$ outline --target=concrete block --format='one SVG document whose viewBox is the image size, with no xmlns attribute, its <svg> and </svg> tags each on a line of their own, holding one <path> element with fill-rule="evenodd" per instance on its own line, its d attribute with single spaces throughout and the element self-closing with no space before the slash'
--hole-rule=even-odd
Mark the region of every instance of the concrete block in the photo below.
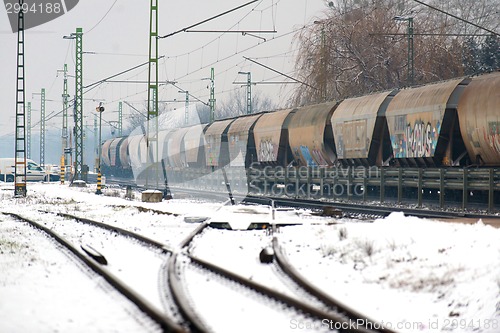
<svg viewBox="0 0 500 333">
<path fill-rule="evenodd" d="M 141 193 L 142 197 L 142 202 L 161 202 L 162 200 L 163 194 L 161 191 L 153 190 L 146 190 Z"/>
</svg>

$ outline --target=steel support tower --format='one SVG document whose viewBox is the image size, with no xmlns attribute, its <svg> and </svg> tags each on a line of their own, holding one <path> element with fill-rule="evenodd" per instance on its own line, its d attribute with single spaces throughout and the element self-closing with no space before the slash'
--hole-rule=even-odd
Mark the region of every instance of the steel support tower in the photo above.
<svg viewBox="0 0 500 333">
<path fill-rule="evenodd" d="M 63 100 L 63 109 L 62 130 L 61 134 L 62 142 L 62 154 L 63 164 L 65 168 L 68 166 L 70 158 L 69 159 L 68 142 L 69 135 L 68 130 L 68 102 L 69 98 L 67 80 L 67 64 L 64 64 L 64 68 L 63 71 L 64 75 L 63 86 L 63 92 L 62 96 Z M 63 171 L 66 173 L 66 170 Z"/>
<path fill-rule="evenodd" d="M 94 169 L 95 172 L 99 172 L 98 160 L 99 158 L 99 145 L 100 143 L 98 137 L 98 129 L 99 131 L 98 124 L 98 118 L 97 114 L 94 114 L 94 120 L 93 124 L 94 124 L 93 130 L 94 136 L 94 150 L 95 154 L 94 163 L 95 164 Z"/>
<path fill-rule="evenodd" d="M 246 88 L 247 86 L 246 96 L 247 114 L 251 114 L 252 112 L 252 102 L 251 83 L 252 85 L 251 78 L 251 73 L 249 72 L 244 73 L 247 75 L 247 83 Z"/>
<path fill-rule="evenodd" d="M 75 151 L 75 175 L 74 180 L 83 180 L 82 174 L 83 170 L 83 153 L 84 149 L 83 132 L 83 47 L 82 43 L 83 35 L 82 28 L 76 28 L 76 32 L 75 36 L 76 46 L 75 75 L 75 92 L 74 115 L 75 126 L 74 129 Z"/>
<path fill-rule="evenodd" d="M 408 24 L 407 28 L 408 42 L 408 68 L 407 83 L 410 87 L 414 85 L 414 26 L 413 17 L 407 17 L 397 16 L 393 18 L 396 21 L 406 21 Z"/>
<path fill-rule="evenodd" d="M 414 34 L 413 21 L 413 17 L 410 17 L 406 20 L 408 20 L 408 75 L 410 87 L 414 85 Z"/>
<path fill-rule="evenodd" d="M 20 10 L 18 16 L 18 32 L 17 55 L 17 70 L 16 93 L 16 121 L 15 144 L 15 166 L 14 174 L 15 176 L 14 197 L 26 197 L 27 190 L 26 185 L 26 147 L 25 104 L 25 73 L 24 54 L 25 50 L 24 45 L 24 14 L 23 10 Z M 22 9 L 23 0 L 20 0 L 19 3 Z"/>
<path fill-rule="evenodd" d="M 215 102 L 216 104 L 214 89 L 215 84 L 214 81 L 214 69 L 212 66 L 211 70 L 210 83 L 210 97 L 209 101 L 210 111 L 210 123 L 213 123 L 215 119 Z"/>
<path fill-rule="evenodd" d="M 148 151 L 147 157 L 148 155 L 147 165 L 151 167 L 152 176 L 154 185 L 158 188 L 159 179 L 158 168 L 158 83 L 158 0 L 151 0 L 150 5 L 150 21 L 149 44 L 149 63 L 148 86 L 148 101 L 146 142 Z M 147 187 L 150 174 L 148 171 L 146 179 L 146 185 Z"/>
<path fill-rule="evenodd" d="M 123 122 L 123 103 L 120 101 L 118 105 L 118 136 L 120 137 L 122 136 Z"/>
<path fill-rule="evenodd" d="M 189 121 L 189 92 L 187 91 L 185 91 L 185 120 L 184 124 L 187 125 Z"/>
<path fill-rule="evenodd" d="M 40 111 L 40 164 L 41 166 L 45 166 L 45 144 L 46 124 L 45 120 L 46 116 L 45 105 L 46 100 L 45 95 L 45 88 L 42 88 L 40 94 L 41 98 Z"/>
<path fill-rule="evenodd" d="M 28 102 L 27 105 L 27 115 L 26 134 L 26 148 L 27 158 L 30 159 L 31 157 L 31 102 Z"/>
</svg>

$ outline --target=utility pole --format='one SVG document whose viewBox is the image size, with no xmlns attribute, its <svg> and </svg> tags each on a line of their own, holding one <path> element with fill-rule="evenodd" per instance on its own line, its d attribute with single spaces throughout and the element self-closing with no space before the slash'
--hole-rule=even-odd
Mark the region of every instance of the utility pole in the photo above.
<svg viewBox="0 0 500 333">
<path fill-rule="evenodd" d="M 95 165 L 94 170 L 96 172 L 98 172 L 98 166 L 99 152 L 100 146 L 99 148 L 98 129 L 98 123 L 97 114 L 94 114 L 94 148 L 95 155 L 94 162 Z"/>
<path fill-rule="evenodd" d="M 246 88 L 247 86 L 246 97 L 246 114 L 251 114 L 252 112 L 252 103 L 251 84 L 252 86 L 251 77 L 251 73 L 249 72 L 237 72 L 240 74 L 246 74 L 247 76 L 247 81 Z"/>
<path fill-rule="evenodd" d="M 414 84 L 414 36 L 413 21 L 413 17 L 409 17 L 408 20 L 408 56 L 410 85 L 413 86 Z"/>
<path fill-rule="evenodd" d="M 321 57 L 322 67 L 321 88 L 321 102 L 325 102 L 326 101 L 327 89 L 327 62 L 326 43 L 325 28 L 324 24 L 322 24 L 321 35 L 321 45 L 322 51 L 321 49 L 322 54 Z"/>
<path fill-rule="evenodd" d="M 75 75 L 75 96 L 74 117 L 75 125 L 74 129 L 75 147 L 75 175 L 74 180 L 83 180 L 83 153 L 84 149 L 83 132 L 83 44 L 83 33 L 82 28 L 76 28 L 75 40 L 76 48 Z"/>
<path fill-rule="evenodd" d="M 210 85 L 210 97 L 209 101 L 210 109 L 210 123 L 213 123 L 215 119 L 215 103 L 216 103 L 214 91 L 214 69 L 212 66 L 211 70 Z"/>
<path fill-rule="evenodd" d="M 180 90 L 177 92 L 182 93 L 186 94 L 185 95 L 185 118 L 184 125 L 187 125 L 189 120 L 189 92 L 187 91 Z"/>
<path fill-rule="evenodd" d="M 97 178 L 97 189 L 95 193 L 96 195 L 100 195 L 102 194 L 101 187 L 101 175 L 102 177 L 101 170 L 101 144 L 102 136 L 101 138 L 102 122 L 102 113 L 103 113 L 105 109 L 102 105 L 102 102 L 100 102 L 98 107 L 96 109 L 97 112 L 99 112 L 99 136 L 98 143 L 99 141 L 98 148 L 98 154 L 97 173 L 98 171 Z"/>
<path fill-rule="evenodd" d="M 45 109 L 45 88 L 41 88 L 41 105 L 40 112 L 41 116 L 40 121 L 40 164 L 43 168 L 45 165 L 45 134 L 46 130 L 45 115 L 46 114 Z"/>
<path fill-rule="evenodd" d="M 27 158 L 30 159 L 31 157 L 31 102 L 28 102 L 27 105 L 27 115 L 26 134 L 26 146 Z"/>
<path fill-rule="evenodd" d="M 151 0 L 150 5 L 150 21 L 149 44 L 149 63 L 148 86 L 148 99 L 147 126 L 146 141 L 148 154 L 147 155 L 147 165 L 153 166 L 151 169 L 154 174 L 154 183 L 157 189 L 158 187 L 159 178 L 158 171 L 158 103 L 158 0 Z M 148 184 L 149 172 L 146 178 L 146 187 Z"/>
<path fill-rule="evenodd" d="M 325 23 L 322 19 L 321 21 L 316 21 L 312 22 L 315 24 L 321 25 L 321 71 L 319 76 L 320 84 L 320 98 L 321 102 L 325 102 L 327 93 L 326 94 L 327 88 L 327 63 L 326 42 L 325 27 Z"/>
<path fill-rule="evenodd" d="M 210 78 L 202 78 L 202 80 L 210 80 L 210 87 L 206 87 L 210 89 L 209 108 L 210 106 L 210 118 L 209 116 L 210 123 L 213 123 L 215 119 L 215 102 L 216 104 L 214 89 L 215 84 L 214 81 L 214 69 L 212 66 L 211 70 L 211 74 Z"/>
<path fill-rule="evenodd" d="M 121 100 L 118 105 L 118 136 L 121 137 L 122 135 L 123 117 L 123 108 Z"/>
<path fill-rule="evenodd" d="M 18 32 L 17 55 L 17 69 L 16 92 L 16 121 L 15 144 L 15 166 L 14 174 L 15 178 L 14 195 L 16 197 L 26 197 L 27 191 L 26 185 L 27 181 L 26 176 L 26 147 L 25 104 L 25 88 L 24 43 L 24 11 L 20 10 L 18 14 Z M 19 0 L 20 7 L 23 8 L 23 0 Z"/>
<path fill-rule="evenodd" d="M 68 134 L 68 97 L 69 99 L 67 80 L 67 64 L 64 64 L 64 68 L 62 71 L 64 76 L 63 85 L 63 92 L 62 96 L 63 100 L 63 109 L 62 130 L 61 134 L 62 142 L 62 156 L 61 161 L 63 162 L 62 165 L 64 169 L 68 166 L 70 158 L 69 159 Z M 61 170 L 61 175 L 64 171 L 64 174 L 66 170 Z"/>
<path fill-rule="evenodd" d="M 414 34 L 413 17 L 405 17 L 397 16 L 393 18 L 396 21 L 407 21 L 408 23 L 407 29 L 408 41 L 408 77 L 407 75 L 409 87 L 414 85 Z"/>
</svg>

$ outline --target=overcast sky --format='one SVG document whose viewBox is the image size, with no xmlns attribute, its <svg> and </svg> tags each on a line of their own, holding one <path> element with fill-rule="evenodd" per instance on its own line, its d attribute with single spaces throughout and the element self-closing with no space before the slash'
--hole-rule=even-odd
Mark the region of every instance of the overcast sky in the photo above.
<svg viewBox="0 0 500 333">
<path fill-rule="evenodd" d="M 274 73 L 243 58 L 247 57 L 293 76 L 293 65 L 296 46 L 292 45 L 293 31 L 324 16 L 325 0 L 262 0 L 193 29 L 204 30 L 277 30 L 276 34 L 259 34 L 263 39 L 237 33 L 181 33 L 159 41 L 159 55 L 166 55 L 159 63 L 159 80 L 176 81 L 179 87 L 207 102 L 209 97 L 208 81 L 202 79 L 209 77 L 211 66 L 215 69 L 215 92 L 218 103 L 227 99 L 231 90 L 244 89 L 232 82 L 247 80 L 245 75 L 238 75 L 239 71 L 250 71 L 254 82 L 287 80 Z M 26 93 L 26 102 L 32 102 L 32 125 L 39 122 L 40 98 L 39 94 L 42 87 L 46 89 L 46 115 L 57 113 L 62 109 L 63 76 L 57 73 L 67 62 L 69 78 L 68 86 L 69 94 L 74 96 L 74 64 L 75 42 L 61 38 L 75 31 L 77 27 L 83 28 L 83 51 L 96 53 L 83 55 L 84 86 L 147 61 L 149 24 L 149 0 L 82 0 L 74 9 L 54 20 L 26 31 L 25 35 Z M 5 8 L 0 8 L 0 100 L 2 119 L 0 123 L 0 140 L 7 140 L 6 134 L 14 134 L 15 120 L 17 33 L 12 33 Z M 205 1 L 199 0 L 165 1 L 159 0 L 159 34 L 164 35 L 186 27 L 246 3 L 250 0 L 225 0 Z M 107 111 L 102 117 L 107 121 L 117 120 L 118 101 L 127 101 L 142 110 L 147 94 L 147 84 L 108 83 L 100 86 L 84 95 L 84 112 L 86 125 L 93 125 L 93 114 L 99 101 L 103 101 Z M 273 98 L 275 102 L 284 105 L 291 95 L 290 90 L 295 86 L 290 84 L 285 86 L 269 85 L 257 85 L 252 89 Z M 184 97 L 176 87 L 164 85 L 159 88 L 159 99 L 166 101 L 177 99 L 183 101 Z M 147 65 L 116 78 L 115 80 L 147 80 Z M 47 124 L 47 129 L 61 128 L 62 117 L 52 117 Z M 124 104 L 124 117 L 133 111 Z M 32 131 L 32 135 L 37 136 L 40 130 L 36 126 Z M 184 107 L 184 103 L 172 104 L 168 107 Z"/>
</svg>

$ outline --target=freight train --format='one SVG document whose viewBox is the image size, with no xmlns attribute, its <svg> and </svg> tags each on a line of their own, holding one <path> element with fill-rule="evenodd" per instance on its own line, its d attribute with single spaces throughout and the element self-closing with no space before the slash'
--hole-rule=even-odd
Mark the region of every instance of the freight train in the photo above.
<svg viewBox="0 0 500 333">
<path fill-rule="evenodd" d="M 137 179 L 154 165 L 166 175 L 167 170 L 219 170 L 228 167 L 259 167 L 316 166 L 321 167 L 334 166 L 378 166 L 415 167 L 419 168 L 465 166 L 500 167 L 500 71 L 475 77 L 468 77 L 415 87 L 388 91 L 359 97 L 307 106 L 254 114 L 214 121 L 210 124 L 202 124 L 159 131 L 148 146 L 144 133 L 111 139 L 102 143 L 102 172 L 109 176 L 133 176 Z"/>
</svg>

